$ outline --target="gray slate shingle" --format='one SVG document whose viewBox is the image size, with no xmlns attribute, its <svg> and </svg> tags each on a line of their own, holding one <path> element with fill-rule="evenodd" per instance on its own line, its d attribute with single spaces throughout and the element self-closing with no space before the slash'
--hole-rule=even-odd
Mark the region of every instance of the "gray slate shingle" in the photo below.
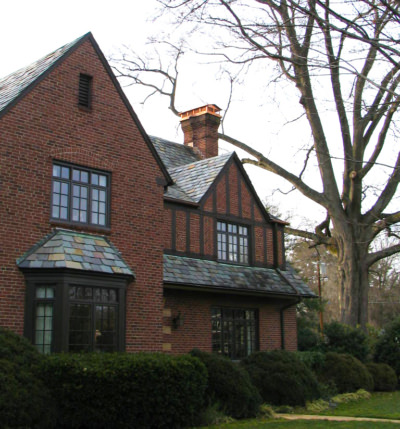
<svg viewBox="0 0 400 429">
<path fill-rule="evenodd" d="M 42 58 L 26 67 L 23 68 L 1 79 L 0 80 L 0 113 L 11 103 L 26 89 L 33 83 L 55 63 L 59 59 L 69 51 L 78 41 L 87 35 L 79 38 L 72 42 L 67 44 Z"/>
<path fill-rule="evenodd" d="M 303 281 L 291 271 L 291 267 L 286 271 L 279 271 L 274 269 L 226 264 L 214 261 L 197 259 L 171 255 L 164 255 L 164 282 L 169 284 L 195 286 L 200 287 L 209 287 L 215 289 L 221 289 L 254 292 L 265 294 L 277 294 L 297 296 L 316 296 Z M 285 273 L 284 277 L 280 273 Z"/>
<path fill-rule="evenodd" d="M 24 255 L 17 262 L 18 267 L 22 269 L 27 268 L 47 269 L 66 268 L 78 270 L 99 272 L 111 274 L 122 274 L 130 276 L 134 276 L 133 272 L 123 260 L 117 249 L 105 237 L 59 229 L 55 231 L 46 237 L 34 246 Z"/>
<path fill-rule="evenodd" d="M 206 159 L 201 159 L 192 148 L 181 144 L 175 143 L 155 137 L 150 137 L 159 155 L 166 166 L 172 179 L 174 184 L 168 187 L 166 197 L 192 203 L 199 203 L 201 199 L 207 191 L 225 165 L 233 154 L 232 152 L 215 157 Z"/>
</svg>

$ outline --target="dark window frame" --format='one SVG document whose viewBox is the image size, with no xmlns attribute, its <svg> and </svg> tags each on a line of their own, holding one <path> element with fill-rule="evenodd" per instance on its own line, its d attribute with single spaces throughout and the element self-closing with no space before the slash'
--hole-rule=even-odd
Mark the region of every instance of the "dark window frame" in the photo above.
<svg viewBox="0 0 400 429">
<path fill-rule="evenodd" d="M 47 354 L 53 352 L 54 321 L 54 309 L 56 289 L 54 284 L 46 284 L 42 285 L 36 284 L 34 288 L 33 309 L 33 333 L 32 337 L 34 346 L 42 353 Z M 46 329 L 46 320 L 49 316 L 45 309 L 45 314 L 41 315 L 38 314 L 38 309 L 40 305 L 43 305 L 46 310 L 49 305 L 52 309 L 51 322 L 51 329 Z M 51 340 L 50 347 L 46 348 L 45 334 L 45 333 L 51 330 Z M 38 329 L 37 323 L 39 318 L 43 318 L 44 329 Z M 39 331 L 43 333 L 42 342 L 39 343 L 37 340 Z M 45 296 L 39 296 L 39 289 L 44 289 L 45 293 Z M 48 291 L 52 289 L 52 296 L 48 296 Z"/>
<path fill-rule="evenodd" d="M 219 219 L 216 219 L 216 243 L 217 259 L 218 261 L 241 265 L 250 265 L 251 255 L 251 244 L 250 246 L 251 229 L 249 225 L 242 224 Z M 236 246 L 236 251 L 231 251 L 230 246 Z M 244 229 L 246 234 L 243 233 Z"/>
<path fill-rule="evenodd" d="M 254 352 L 259 350 L 259 312 L 257 308 L 226 307 L 224 306 L 213 306 L 211 309 L 211 339 L 213 352 L 227 356 L 233 360 L 239 360 L 244 358 Z M 237 317 L 241 313 L 252 313 L 253 317 L 248 317 L 241 318 Z M 243 343 L 238 345 L 238 341 L 239 336 L 243 336 Z M 229 313 L 234 316 L 229 318 Z"/>
<path fill-rule="evenodd" d="M 111 173 L 106 171 L 90 168 L 75 164 L 54 160 L 52 164 L 52 173 L 50 217 L 52 221 L 75 225 L 86 225 L 98 228 L 109 228 L 111 223 Z M 86 212 L 86 220 L 75 220 L 74 216 L 76 212 L 80 215 Z M 104 224 L 94 222 L 92 216 L 96 215 L 98 220 L 104 215 Z M 104 186 L 99 183 L 100 178 L 105 178 L 107 184 Z M 59 176 L 56 176 L 56 171 L 58 167 L 60 169 Z M 100 195 L 104 195 L 105 201 L 101 201 Z M 104 213 L 100 209 L 104 203 Z M 82 204 L 86 199 L 86 208 Z M 78 207 L 74 206 L 78 200 Z M 79 171 L 79 179 L 76 178 Z M 87 177 L 86 181 L 81 177 Z M 58 209 L 58 215 L 54 214 Z M 87 194 L 82 195 L 83 191 Z M 68 178 L 66 175 L 68 169 Z M 75 195 L 78 191 L 79 195 Z"/>
<path fill-rule="evenodd" d="M 118 307 L 115 351 L 121 352 L 125 351 L 126 291 L 127 285 L 129 280 L 127 276 L 121 275 L 113 275 L 107 276 L 90 272 L 78 273 L 72 273 L 62 269 L 59 273 L 55 270 L 27 270 L 24 272 L 26 283 L 25 318 L 24 319 L 24 334 L 33 344 L 35 341 L 35 307 L 36 309 L 35 291 L 37 287 L 54 287 L 53 322 L 53 341 L 51 347 L 51 352 L 69 352 L 69 333 L 70 311 L 69 286 L 79 286 L 106 289 L 115 289 L 118 295 Z"/>
</svg>

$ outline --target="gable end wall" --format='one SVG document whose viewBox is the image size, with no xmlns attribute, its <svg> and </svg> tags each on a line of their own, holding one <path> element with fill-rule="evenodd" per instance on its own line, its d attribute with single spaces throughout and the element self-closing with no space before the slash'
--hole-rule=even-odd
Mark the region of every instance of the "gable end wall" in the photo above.
<svg viewBox="0 0 400 429">
<path fill-rule="evenodd" d="M 164 239 L 160 240 L 160 231 L 165 231 L 163 224 L 163 187 L 156 184 L 156 178 L 162 176 L 160 168 L 105 70 L 90 41 L 87 40 L 59 64 L 51 73 L 29 92 L 0 119 L 0 133 L 2 137 L 0 156 L 1 185 L 0 216 L 2 223 L 0 234 L 0 266 L 2 271 L 0 283 L 0 325 L 9 327 L 21 335 L 23 329 L 25 290 L 24 276 L 16 267 L 16 260 L 55 227 L 66 225 L 50 222 L 51 177 L 53 160 L 70 162 L 86 167 L 108 170 L 111 174 L 111 228 L 107 230 L 82 227 L 83 231 L 106 235 L 119 250 L 127 264 L 135 271 L 136 280 L 129 285 L 127 291 L 127 333 L 126 343 L 128 351 L 162 350 L 162 256 Z M 77 107 L 79 73 L 93 75 L 93 88 L 92 109 L 88 111 Z"/>
</svg>

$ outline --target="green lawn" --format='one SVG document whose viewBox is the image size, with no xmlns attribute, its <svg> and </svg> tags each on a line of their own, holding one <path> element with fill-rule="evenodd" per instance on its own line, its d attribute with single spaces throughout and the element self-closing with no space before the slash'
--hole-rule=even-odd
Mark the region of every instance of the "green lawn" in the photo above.
<svg viewBox="0 0 400 429">
<path fill-rule="evenodd" d="M 255 420 L 248 420 L 235 423 L 225 424 L 213 426 L 209 426 L 200 429 L 349 429 L 347 428 L 356 429 L 399 429 L 400 425 L 393 423 L 359 422 L 343 422 L 321 421 L 312 421 L 298 420 L 294 421 L 274 420 L 263 421 L 254 419 Z"/>
<path fill-rule="evenodd" d="M 276 420 L 251 419 L 228 424 L 222 424 L 208 427 L 203 429 L 267 429 L 320 429 L 345 429 L 349 428 L 360 429 L 368 429 L 383 428 L 381 429 L 395 428 L 400 429 L 400 424 L 393 423 L 361 422 L 335 422 L 323 420 L 321 421 L 312 421 L 298 420 L 294 421 Z M 360 400 L 344 404 L 339 404 L 335 410 L 327 410 L 319 414 L 328 415 L 390 419 L 396 419 L 400 420 L 400 391 L 390 393 L 374 393 L 370 399 L 366 400 Z M 313 414 L 311 413 L 303 410 L 304 414 Z"/>
<path fill-rule="evenodd" d="M 400 391 L 395 392 L 381 393 L 373 393 L 372 398 L 368 400 L 361 400 L 344 404 L 339 404 L 335 410 L 329 410 L 320 414 L 328 415 L 362 417 L 364 417 L 394 419 L 400 419 Z"/>
</svg>

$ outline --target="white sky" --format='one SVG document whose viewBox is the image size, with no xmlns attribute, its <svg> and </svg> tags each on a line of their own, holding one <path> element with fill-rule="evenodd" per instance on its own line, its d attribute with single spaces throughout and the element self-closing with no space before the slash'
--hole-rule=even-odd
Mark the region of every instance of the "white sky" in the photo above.
<svg viewBox="0 0 400 429">
<path fill-rule="evenodd" d="M 31 63 L 50 52 L 91 31 L 106 57 L 117 51 L 124 44 L 129 45 L 136 49 L 142 49 L 147 37 L 158 32 L 156 25 L 148 20 L 157 8 L 157 0 L 71 0 L 67 1 L 55 0 L 3 0 L 0 28 L 0 78 Z M 259 86 L 256 82 L 254 87 L 246 86 L 244 94 L 250 100 L 243 100 L 243 107 L 232 111 L 224 129 L 227 133 L 253 145 L 262 138 L 264 145 L 261 151 L 267 155 L 274 150 L 286 154 L 282 142 L 292 146 L 296 144 L 296 135 L 290 127 L 287 131 L 278 128 L 272 114 L 277 109 L 284 113 L 293 100 L 286 99 L 284 90 L 279 96 L 281 107 L 271 107 L 269 112 L 259 103 L 264 96 L 260 93 Z M 128 98 L 148 133 L 175 141 L 183 141 L 178 129 L 178 119 L 167 110 L 167 100 L 154 99 L 142 106 L 132 90 L 126 90 Z M 180 108 L 184 110 L 208 103 L 213 103 L 223 107 L 227 99 L 227 89 L 218 84 L 208 70 L 197 67 L 198 73 L 193 72 L 193 78 L 186 82 Z M 301 217 L 315 218 L 322 220 L 324 216 L 316 205 L 308 204 L 304 198 L 301 202 L 292 193 L 282 199 L 278 196 L 272 200 L 276 204 L 283 204 L 282 212 L 294 215 L 300 213 Z M 279 186 L 277 177 L 253 167 L 246 168 L 261 199 L 269 195 L 270 189 Z M 272 99 L 277 94 L 269 94 Z"/>
</svg>

